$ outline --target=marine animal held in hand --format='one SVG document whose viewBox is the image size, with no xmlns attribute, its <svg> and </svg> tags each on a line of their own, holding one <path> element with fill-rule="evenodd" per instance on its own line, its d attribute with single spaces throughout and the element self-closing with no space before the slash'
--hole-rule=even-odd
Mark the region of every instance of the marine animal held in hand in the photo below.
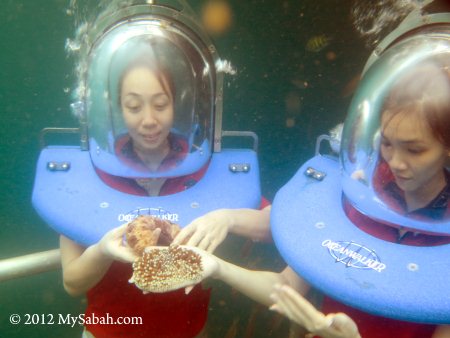
<svg viewBox="0 0 450 338">
<path fill-rule="evenodd" d="M 159 245 L 166 246 L 170 245 L 174 238 L 180 230 L 179 225 L 173 223 L 150 215 L 140 215 L 128 224 L 126 232 L 126 242 L 138 255 L 142 255 L 146 247 Z M 154 231 L 157 229 L 161 229 L 160 233 Z"/>
<path fill-rule="evenodd" d="M 202 265 L 201 264 L 201 257 L 196 253 L 186 248 L 178 246 L 169 246 L 180 230 L 179 225 L 173 223 L 150 215 L 140 215 L 128 224 L 125 236 L 127 245 L 131 247 L 139 257 L 133 264 L 133 274 L 129 282 L 134 284 L 145 293 L 152 292 L 164 292 L 175 289 L 183 286 L 197 283 L 201 278 Z M 151 248 L 157 245 L 165 247 L 157 248 Z"/>
<path fill-rule="evenodd" d="M 151 292 L 158 293 L 165 292 L 196 284 L 201 280 L 203 268 L 200 255 L 190 249 L 175 245 L 158 248 L 147 247 L 140 258 L 133 263 L 133 274 L 129 282 L 134 284 L 145 293 Z"/>
</svg>

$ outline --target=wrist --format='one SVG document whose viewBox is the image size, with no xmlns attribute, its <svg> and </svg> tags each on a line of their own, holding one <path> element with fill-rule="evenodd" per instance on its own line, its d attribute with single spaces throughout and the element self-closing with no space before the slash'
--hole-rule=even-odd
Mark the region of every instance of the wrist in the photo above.
<svg viewBox="0 0 450 338">
<path fill-rule="evenodd" d="M 227 269 L 226 264 L 228 263 L 215 256 L 212 256 L 214 260 L 215 264 L 213 266 L 212 272 L 210 276 L 215 279 L 218 279 L 223 281 L 223 279 L 226 274 L 224 271 Z"/>
</svg>

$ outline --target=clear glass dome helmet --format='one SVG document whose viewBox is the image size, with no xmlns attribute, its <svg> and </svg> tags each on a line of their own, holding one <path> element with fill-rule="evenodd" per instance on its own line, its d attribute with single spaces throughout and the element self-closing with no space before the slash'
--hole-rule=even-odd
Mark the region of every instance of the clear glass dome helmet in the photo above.
<svg viewBox="0 0 450 338">
<path fill-rule="evenodd" d="M 207 163 L 212 153 L 214 116 L 217 106 L 216 93 L 222 88 L 221 77 L 216 75 L 214 66 L 218 58 L 217 53 L 202 30 L 189 16 L 185 16 L 182 11 L 167 7 L 144 4 L 126 7 L 100 20 L 96 25 L 98 35 L 94 38 L 90 37 L 93 42 L 85 57 L 86 61 L 82 101 L 84 105 L 89 141 L 89 150 L 93 164 L 99 169 L 112 175 L 124 177 L 172 177 L 185 175 L 198 171 Z M 160 89 L 169 97 L 173 116 L 170 124 L 165 131 L 158 127 L 151 129 L 149 125 L 143 132 L 143 127 L 135 126 L 134 135 L 146 137 L 146 141 L 135 139 L 124 111 L 123 92 L 123 85 L 130 73 L 135 69 L 140 69 L 156 78 Z M 156 168 L 147 166 L 135 150 L 136 145 L 143 142 L 151 148 L 163 140 L 154 140 L 166 132 L 171 161 Z M 136 94 L 141 105 L 161 110 L 161 102 L 155 102 L 149 95 L 153 89 L 149 88 L 148 81 L 143 81 Z"/>
<path fill-rule="evenodd" d="M 433 221 L 416 219 L 393 208 L 391 203 L 384 197 L 380 187 L 381 174 L 380 167 L 384 160 L 380 152 L 381 144 L 381 123 L 383 116 L 394 100 L 400 101 L 410 99 L 413 94 L 421 95 L 420 84 L 430 81 L 427 94 L 446 108 L 450 108 L 450 24 L 437 24 L 432 27 L 417 29 L 394 42 L 367 70 L 363 77 L 351 103 L 347 117 L 345 121 L 341 144 L 340 157 L 342 172 L 343 193 L 353 207 L 375 220 L 398 225 L 428 233 L 443 233 L 450 234 L 450 219 L 445 219 Z M 438 229 L 434 223 L 441 223 Z M 410 92 L 404 94 L 403 89 Z M 446 110 L 450 115 L 450 109 Z"/>
</svg>

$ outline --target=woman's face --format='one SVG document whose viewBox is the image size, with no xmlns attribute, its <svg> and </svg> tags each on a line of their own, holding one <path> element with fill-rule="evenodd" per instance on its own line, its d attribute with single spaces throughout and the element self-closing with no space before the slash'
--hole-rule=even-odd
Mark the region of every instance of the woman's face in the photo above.
<svg viewBox="0 0 450 338">
<path fill-rule="evenodd" d="M 152 153 L 166 150 L 169 145 L 167 139 L 173 123 L 174 115 L 173 98 L 171 93 L 167 93 L 160 81 L 154 73 L 150 69 L 143 66 L 139 66 L 129 70 L 123 79 L 120 95 L 121 106 L 125 123 L 132 139 L 135 150 L 146 153 Z"/>
<path fill-rule="evenodd" d="M 382 125 L 381 154 L 383 158 L 388 164 L 395 178 L 397 185 L 407 194 L 419 193 L 425 187 L 432 187 L 434 186 L 442 188 L 442 184 L 444 177 L 443 170 L 449 151 L 436 139 L 425 120 L 418 114 L 399 113 L 394 115 L 388 113 L 384 113 L 382 119 Z M 440 190 L 434 192 L 437 194 Z"/>
</svg>

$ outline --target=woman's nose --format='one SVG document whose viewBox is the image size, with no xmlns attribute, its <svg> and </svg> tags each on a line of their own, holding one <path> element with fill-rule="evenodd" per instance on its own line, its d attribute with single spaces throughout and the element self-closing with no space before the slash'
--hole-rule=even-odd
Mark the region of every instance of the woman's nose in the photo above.
<svg viewBox="0 0 450 338">
<path fill-rule="evenodd" d="M 401 153 L 402 152 L 396 151 L 392 151 L 390 158 L 388 161 L 389 166 L 393 169 L 396 170 L 403 170 L 407 168 L 406 162 Z"/>
<path fill-rule="evenodd" d="M 142 124 L 145 126 L 151 126 L 157 123 L 157 120 L 155 119 L 155 115 L 152 108 L 150 106 L 146 106 L 144 110 L 143 109 Z"/>
</svg>

